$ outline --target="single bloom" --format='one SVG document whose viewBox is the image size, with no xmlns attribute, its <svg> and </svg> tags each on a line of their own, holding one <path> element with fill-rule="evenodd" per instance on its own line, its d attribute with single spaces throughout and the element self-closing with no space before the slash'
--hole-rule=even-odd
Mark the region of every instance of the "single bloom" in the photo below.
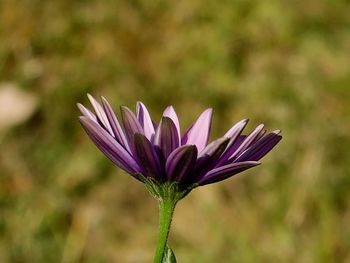
<svg viewBox="0 0 350 263">
<path fill-rule="evenodd" d="M 92 105 L 94 113 L 79 103 L 78 106 L 82 114 L 79 118 L 82 125 L 88 135 L 98 148 L 116 165 L 143 183 L 147 178 L 159 184 L 176 182 L 181 189 L 188 189 L 221 181 L 250 168 L 260 164 L 259 160 L 267 154 L 281 139 L 280 129 L 267 133 L 262 123 L 247 135 L 241 134 L 247 124 L 248 119 L 241 120 L 226 132 L 224 136 L 208 144 L 212 117 L 212 109 L 206 109 L 198 118 L 185 132 L 181 133 L 179 120 L 174 108 L 170 106 L 166 108 L 158 125 L 153 121 L 145 105 L 141 102 L 137 102 L 136 109 L 136 115 L 127 107 L 121 105 L 121 123 L 118 119 L 107 100 L 102 96 L 102 105 L 88 94 L 89 99 Z"/>
</svg>

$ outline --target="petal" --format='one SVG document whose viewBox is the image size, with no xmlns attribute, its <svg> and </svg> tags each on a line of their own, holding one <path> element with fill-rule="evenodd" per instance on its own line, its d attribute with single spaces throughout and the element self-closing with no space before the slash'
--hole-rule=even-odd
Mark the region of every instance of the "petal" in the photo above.
<svg viewBox="0 0 350 263">
<path fill-rule="evenodd" d="M 227 160 L 237 148 L 240 145 L 241 141 L 237 140 L 240 138 L 242 138 L 241 133 L 247 124 L 249 120 L 248 119 L 244 119 L 235 124 L 224 136 L 225 137 L 230 138 L 230 140 L 224 154 L 221 159 L 223 161 Z"/>
<path fill-rule="evenodd" d="M 262 131 L 264 127 L 263 123 L 262 125 L 261 123 L 254 131 L 249 134 L 246 138 L 240 145 L 237 149 L 229 158 L 230 159 L 232 159 L 239 155 L 249 147 L 251 146 Z"/>
<path fill-rule="evenodd" d="M 114 136 L 113 132 L 107 117 L 106 114 L 100 104 L 89 94 L 87 94 L 88 97 L 94 109 L 99 121 L 101 122 L 104 127 L 110 134 Z"/>
<path fill-rule="evenodd" d="M 260 131 L 260 132 L 256 137 L 251 144 L 252 145 L 257 142 L 262 138 L 264 138 L 262 137 L 266 134 L 267 130 L 265 129 L 263 130 Z"/>
<path fill-rule="evenodd" d="M 154 142 L 155 145 L 159 146 L 165 158 L 166 159 L 172 151 L 178 147 L 179 145 L 179 140 L 177 128 L 171 119 L 167 117 L 162 117 L 160 124 L 157 129 Z"/>
<path fill-rule="evenodd" d="M 157 155 L 152 144 L 151 143 L 145 136 L 137 132 L 134 136 L 134 144 L 135 154 L 139 164 L 143 169 L 143 174 L 147 177 L 152 177 L 157 179 L 160 180 L 162 175 L 161 170 L 160 163 Z"/>
<path fill-rule="evenodd" d="M 187 139 L 186 144 L 192 144 L 197 146 L 198 152 L 200 152 L 204 149 L 208 142 L 210 132 L 212 115 L 212 109 L 207 109 L 202 113 L 194 124 L 192 128 L 189 130 Z"/>
<path fill-rule="evenodd" d="M 249 120 L 250 119 L 243 119 L 237 123 L 229 130 L 228 130 L 224 136 L 228 138 L 234 138 L 238 136 L 240 134 L 247 124 Z"/>
<path fill-rule="evenodd" d="M 234 175 L 252 167 L 256 166 L 260 164 L 260 162 L 240 162 L 236 163 L 230 164 L 216 168 L 207 173 L 205 176 L 200 179 L 199 184 L 200 185 L 204 185 L 214 183 L 228 178 Z"/>
<path fill-rule="evenodd" d="M 107 100 L 103 97 L 102 98 L 103 107 L 107 117 L 112 129 L 116 139 L 121 145 L 131 153 L 129 145 L 124 132 L 122 129 L 120 124 L 113 110 Z"/>
<path fill-rule="evenodd" d="M 188 139 L 188 135 L 192 128 L 194 124 L 195 123 L 191 124 L 189 128 L 188 128 L 184 134 L 181 139 L 181 145 L 185 145 Z"/>
<path fill-rule="evenodd" d="M 185 145 L 178 148 L 171 153 L 168 158 L 166 162 L 166 172 L 168 180 L 182 182 L 186 177 L 193 169 L 196 161 L 198 152 L 197 153 L 197 148 L 193 145 Z"/>
<path fill-rule="evenodd" d="M 148 111 L 145 105 L 141 102 L 137 102 L 136 110 L 137 112 L 137 118 L 142 127 L 145 135 L 150 141 L 153 135 L 154 137 L 155 131 L 154 126 L 152 120 Z"/>
<path fill-rule="evenodd" d="M 133 148 L 134 144 L 134 135 L 135 133 L 139 133 L 143 134 L 143 130 L 141 126 L 133 112 L 128 108 L 126 106 L 122 106 L 120 109 L 124 128 L 126 137 L 127 137 L 129 144 L 130 148 Z"/>
<path fill-rule="evenodd" d="M 246 137 L 247 136 L 241 135 L 241 134 L 243 130 L 247 124 L 249 120 L 250 119 L 244 119 L 236 123 L 229 131 L 228 130 L 224 136 L 230 138 L 230 140 L 225 151 L 221 157 L 220 156 L 220 160 L 217 165 L 222 165 L 227 164 L 227 161 L 230 157 L 237 149 L 241 144 Z"/>
<path fill-rule="evenodd" d="M 264 137 L 240 155 L 235 161 L 241 162 L 242 161 L 257 161 L 261 159 L 263 157 L 273 148 L 274 148 L 282 138 L 283 137 L 279 135 L 274 132 L 272 132 Z"/>
<path fill-rule="evenodd" d="M 222 153 L 225 149 L 229 140 L 228 138 L 224 137 L 223 137 L 214 141 L 209 144 L 203 149 L 198 156 L 198 159 L 202 157 L 209 156 L 211 157 L 221 155 Z"/>
<path fill-rule="evenodd" d="M 219 161 L 218 162 L 216 166 L 218 167 L 219 166 L 225 165 L 229 163 L 228 161 L 230 157 L 237 149 L 245 139 L 246 137 L 246 135 L 239 135 L 233 142 L 231 145 L 227 146 L 227 147 L 225 151 L 221 156 Z"/>
<path fill-rule="evenodd" d="M 97 123 L 92 120 L 84 116 L 79 118 L 82 125 L 85 130 L 89 136 L 99 149 L 113 162 L 118 166 L 130 174 L 135 175 L 141 171 L 140 167 L 133 158 L 114 138 Z"/>
<path fill-rule="evenodd" d="M 224 151 L 226 148 L 229 141 L 229 139 L 225 137 L 222 137 L 212 142 L 208 145 L 206 147 L 198 156 L 197 160 L 193 174 L 189 176 L 188 181 L 192 183 L 194 183 L 198 181 L 202 176 L 215 167 L 218 161 L 220 156 Z"/>
<path fill-rule="evenodd" d="M 179 120 L 174 108 L 172 107 L 174 106 L 169 106 L 164 110 L 163 115 L 164 117 L 168 117 L 172 120 L 176 127 L 178 133 L 178 137 L 180 140 L 181 136 L 181 132 Z"/>
<path fill-rule="evenodd" d="M 79 109 L 83 115 L 84 116 L 89 118 L 95 121 L 96 122 L 97 122 L 97 118 L 95 114 L 93 113 L 88 109 L 81 104 L 79 103 L 77 103 L 77 105 Z"/>
</svg>

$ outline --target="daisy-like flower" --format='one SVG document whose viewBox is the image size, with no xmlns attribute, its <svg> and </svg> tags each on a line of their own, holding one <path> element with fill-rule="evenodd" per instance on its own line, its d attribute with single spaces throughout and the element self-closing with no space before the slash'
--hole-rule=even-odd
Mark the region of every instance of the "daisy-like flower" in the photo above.
<svg viewBox="0 0 350 263">
<path fill-rule="evenodd" d="M 224 180 L 236 174 L 260 164 L 259 160 L 263 157 L 281 140 L 278 129 L 267 134 L 262 123 L 248 135 L 243 135 L 242 132 L 248 121 L 247 119 L 242 120 L 229 129 L 224 136 L 208 144 L 212 117 L 212 109 L 206 109 L 184 134 L 181 134 L 179 119 L 172 105 L 166 108 L 158 125 L 152 120 L 146 107 L 141 101 L 136 104 L 136 116 L 128 107 L 121 106 L 121 113 L 122 125 L 121 125 L 107 100 L 102 97 L 102 105 L 95 100 L 92 96 L 88 95 L 94 109 L 94 113 L 80 104 L 77 104 L 82 114 L 79 118 L 85 130 L 91 139 L 96 145 L 114 164 L 141 181 L 145 178 L 152 178 L 159 183 L 170 182 L 177 182 L 184 189 L 194 185 L 202 186 Z"/>
<path fill-rule="evenodd" d="M 223 137 L 215 140 L 208 144 L 212 117 L 212 109 L 206 109 L 190 127 L 182 134 L 178 117 L 172 105 L 166 108 L 158 125 L 152 120 L 146 107 L 141 101 L 136 104 L 136 116 L 128 107 L 121 106 L 121 124 L 107 100 L 102 97 L 102 104 L 96 101 L 92 96 L 88 95 L 94 110 L 94 113 L 80 104 L 77 104 L 82 114 L 79 119 L 86 132 L 98 148 L 116 165 L 137 179 L 145 183 L 151 193 L 159 199 L 171 199 L 174 207 L 177 201 L 190 192 L 193 188 L 221 181 L 260 164 L 260 159 L 266 155 L 282 138 L 278 129 L 267 134 L 263 124 L 259 125 L 248 135 L 241 134 L 247 123 L 247 119 L 241 120 L 226 132 Z"/>
</svg>

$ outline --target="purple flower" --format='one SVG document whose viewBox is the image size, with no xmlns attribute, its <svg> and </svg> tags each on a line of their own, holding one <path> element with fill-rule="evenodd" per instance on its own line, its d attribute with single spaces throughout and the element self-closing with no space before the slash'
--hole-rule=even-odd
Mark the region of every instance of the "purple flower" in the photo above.
<svg viewBox="0 0 350 263">
<path fill-rule="evenodd" d="M 260 164 L 259 160 L 267 154 L 282 138 L 278 129 L 267 134 L 262 124 L 248 135 L 243 135 L 242 132 L 249 120 L 245 119 L 237 123 L 222 137 L 207 144 L 210 132 L 212 115 L 212 109 L 205 110 L 193 124 L 189 127 L 185 133 L 181 134 L 178 116 L 172 106 L 167 107 L 158 125 L 153 122 L 147 109 L 141 101 L 136 104 L 136 116 L 128 107 L 121 106 L 121 125 L 107 100 L 102 97 L 102 106 L 89 94 L 88 96 L 94 109 L 94 113 L 80 104 L 77 104 L 82 114 L 79 118 L 82 125 L 91 139 L 96 145 L 112 162 L 137 179 L 144 182 L 144 178 L 150 178 L 160 184 L 167 182 L 176 182 L 184 189 L 214 183 L 228 178 L 236 174 Z"/>
</svg>

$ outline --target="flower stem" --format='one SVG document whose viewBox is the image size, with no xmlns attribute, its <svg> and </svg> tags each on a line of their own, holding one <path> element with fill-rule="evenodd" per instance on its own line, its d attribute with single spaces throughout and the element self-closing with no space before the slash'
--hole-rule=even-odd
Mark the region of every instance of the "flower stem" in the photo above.
<svg viewBox="0 0 350 263">
<path fill-rule="evenodd" d="M 164 253 L 166 246 L 171 224 L 174 211 L 177 201 L 171 198 L 167 198 L 163 199 L 160 199 L 159 204 L 159 231 L 157 247 L 154 258 L 153 263 L 162 263 Z"/>
</svg>

